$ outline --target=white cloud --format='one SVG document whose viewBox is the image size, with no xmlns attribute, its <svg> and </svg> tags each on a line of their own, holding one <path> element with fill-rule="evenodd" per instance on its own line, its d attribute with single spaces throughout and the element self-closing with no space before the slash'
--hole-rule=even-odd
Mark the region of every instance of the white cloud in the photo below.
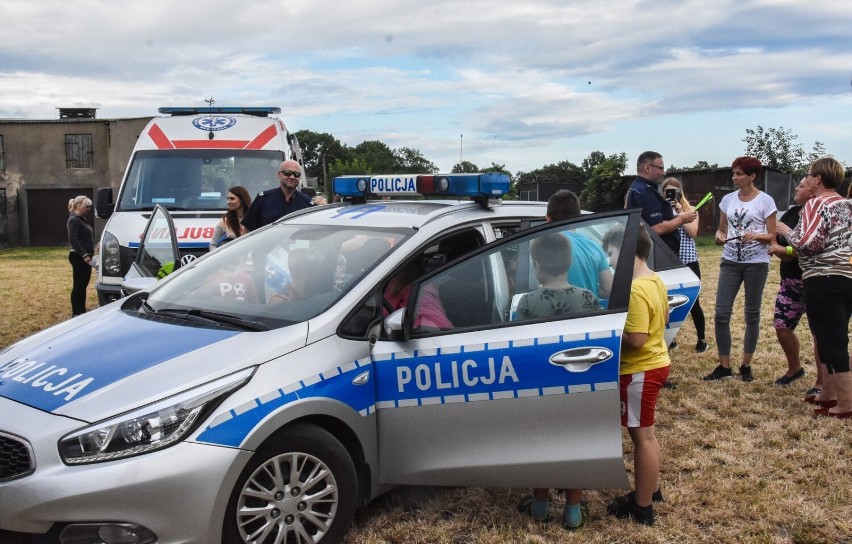
<svg viewBox="0 0 852 544">
<path fill-rule="evenodd" d="M 816 0 L 806 3 L 782 0 L 661 0 L 651 3 L 639 0 L 565 2 L 557 0 L 469 0 L 340 2 L 328 0 L 185 1 L 178 3 L 136 3 L 94 0 L 21 2 L 0 0 L 5 26 L 0 49 L 0 117 L 51 118 L 60 106 L 95 106 L 102 117 L 153 115 L 159 105 L 200 105 L 212 95 L 220 105 L 276 105 L 282 107 L 288 126 L 328 132 L 353 146 L 365 139 L 380 139 L 392 146 L 412 146 L 445 169 L 458 159 L 461 133 L 479 161 L 488 164 L 490 155 L 525 161 L 507 165 L 515 171 L 567 159 L 578 161 L 605 142 L 607 154 L 646 146 L 629 139 L 640 135 L 666 133 L 672 147 L 683 148 L 689 141 L 674 131 L 720 133 L 708 124 L 722 123 L 736 146 L 746 127 L 784 125 L 796 131 L 784 118 L 798 119 L 803 110 L 826 120 L 805 124 L 815 138 L 849 149 L 852 140 L 827 121 L 850 94 L 852 4 Z M 693 152 L 727 154 L 733 144 L 703 144 Z M 727 161 L 728 157 L 699 156 L 696 160 Z M 700 117 L 704 126 L 687 126 Z"/>
</svg>

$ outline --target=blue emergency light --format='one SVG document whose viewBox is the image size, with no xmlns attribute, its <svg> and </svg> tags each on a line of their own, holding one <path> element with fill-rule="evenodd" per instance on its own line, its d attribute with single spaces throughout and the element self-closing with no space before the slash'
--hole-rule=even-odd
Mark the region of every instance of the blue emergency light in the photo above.
<svg viewBox="0 0 852 544">
<path fill-rule="evenodd" d="M 508 193 L 510 184 L 508 175 L 499 173 L 462 173 L 458 174 L 417 174 L 342 176 L 333 179 L 333 192 L 345 197 L 359 198 L 392 196 L 439 196 L 468 197 L 475 200 L 484 199 L 498 199 Z"/>
<path fill-rule="evenodd" d="M 158 112 L 162 114 L 168 114 L 174 116 L 180 116 L 204 114 L 244 114 L 263 117 L 266 117 L 272 114 L 281 114 L 281 107 L 159 107 Z"/>
</svg>

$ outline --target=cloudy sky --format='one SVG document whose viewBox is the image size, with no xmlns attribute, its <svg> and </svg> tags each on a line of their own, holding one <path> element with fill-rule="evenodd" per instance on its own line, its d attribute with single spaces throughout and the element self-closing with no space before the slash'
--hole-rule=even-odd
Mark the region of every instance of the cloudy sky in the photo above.
<svg viewBox="0 0 852 544">
<path fill-rule="evenodd" d="M 0 0 L 3 31 L 0 41 L 0 118 L 57 118 L 57 107 L 96 107 L 100 118 L 154 116 L 158 106 L 201 106 L 212 96 L 218 105 L 280 105 L 287 128 L 330 133 L 349 146 L 377 138 L 392 147 L 413 147 L 446 172 L 461 158 L 486 167 L 493 161 L 516 173 L 565 160 L 579 164 L 590 152 L 627 153 L 630 163 L 646 148 L 662 152 L 668 165 L 689 166 L 700 160 L 726 165 L 743 152 L 746 128 L 784 127 L 796 134 L 807 152 L 820 140 L 831 154 L 852 166 L 852 2 L 813 0 L 603 0 L 588 1 L 524 0 L 255 0 L 107 1 Z"/>
</svg>

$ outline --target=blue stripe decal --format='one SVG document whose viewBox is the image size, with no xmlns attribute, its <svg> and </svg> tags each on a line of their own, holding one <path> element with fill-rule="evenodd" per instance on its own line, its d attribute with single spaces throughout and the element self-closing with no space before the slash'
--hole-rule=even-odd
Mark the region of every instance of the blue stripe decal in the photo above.
<svg viewBox="0 0 852 544">
<path fill-rule="evenodd" d="M 178 326 L 129 316 L 119 311 L 104 311 L 99 318 L 70 329 L 47 343 L 41 345 L 15 360 L 0 360 L 0 395 L 48 412 L 118 381 L 195 350 L 223 340 L 239 333 L 238 331 Z"/>
<path fill-rule="evenodd" d="M 567 335 L 551 337 L 388 354 L 372 363 L 366 358 L 276 389 L 217 416 L 198 436 L 197 441 L 225 446 L 238 447 L 262 420 L 291 402 L 312 398 L 330 398 L 344 403 L 364 417 L 380 409 L 460 403 L 561 394 L 571 394 L 618 389 L 618 365 L 620 357 L 620 331 L 611 330 L 593 334 Z M 549 357 L 558 351 L 592 346 L 608 348 L 614 353 L 609 360 L 592 366 L 586 372 L 568 372 L 563 367 L 549 363 Z M 353 385 L 353 379 L 368 371 L 373 385 Z"/>
<path fill-rule="evenodd" d="M 691 303 L 674 309 L 670 315 L 670 320 L 667 328 L 681 325 L 686 319 L 692 306 L 698 298 L 700 290 L 700 282 L 688 284 L 681 283 L 675 288 L 669 290 L 669 295 L 680 294 L 689 297 Z"/>
<path fill-rule="evenodd" d="M 388 360 L 381 363 L 377 378 L 377 389 L 380 395 L 376 407 L 381 409 L 456 403 L 597 391 L 617 388 L 620 341 L 619 331 L 603 331 L 597 334 L 566 335 L 421 352 L 411 355 L 396 353 Z M 595 347 L 610 349 L 614 355 L 606 361 L 593 365 L 585 372 L 569 372 L 564 367 L 550 363 L 549 358 L 554 354 L 568 349 Z"/>
<path fill-rule="evenodd" d="M 370 359 L 366 358 L 283 387 L 271 391 L 245 404 L 217 416 L 196 439 L 200 442 L 238 447 L 251 432 L 264 418 L 286 405 L 299 400 L 313 398 L 330 398 L 345 403 L 363 416 L 374 413 L 374 390 L 371 377 L 366 385 L 354 385 L 352 381 L 366 371 L 372 374 Z"/>
<path fill-rule="evenodd" d="M 378 212 L 382 212 L 386 210 L 386 205 L 377 204 L 373 205 L 364 205 L 348 206 L 343 208 L 330 218 L 335 219 L 346 216 L 350 219 L 357 219 L 369 214 Z"/>
</svg>

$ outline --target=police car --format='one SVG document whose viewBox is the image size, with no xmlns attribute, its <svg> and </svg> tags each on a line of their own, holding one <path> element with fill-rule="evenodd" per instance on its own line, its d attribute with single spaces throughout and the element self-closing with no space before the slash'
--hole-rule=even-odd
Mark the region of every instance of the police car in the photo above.
<svg viewBox="0 0 852 544">
<path fill-rule="evenodd" d="M 203 543 L 340 542 L 349 528 L 357 508 L 399 484 L 526 487 L 626 488 L 621 439 L 618 369 L 640 210 L 621 210 L 544 224 L 545 203 L 499 201 L 509 188 L 508 177 L 497 174 L 338 177 L 333 188 L 347 202 L 302 210 L 180 268 L 160 281 L 137 277 L 133 295 L 41 332 L 2 351 L 0 361 L 0 541 L 71 543 Z M 530 265 L 530 242 L 553 233 L 583 233 L 592 241 L 616 227 L 624 229 L 612 287 L 596 309 L 525 320 L 512 311 L 512 299 L 539 286 Z M 698 294 L 700 281 L 657 240 L 650 262 L 668 285 L 672 315 L 667 335 L 672 339 Z M 151 232 L 142 260 L 153 269 L 175 258 L 177 244 Z M 169 231 L 170 224 L 159 210 L 151 220 Z M 390 193 L 410 194 L 407 200 L 373 198 Z"/>
</svg>

